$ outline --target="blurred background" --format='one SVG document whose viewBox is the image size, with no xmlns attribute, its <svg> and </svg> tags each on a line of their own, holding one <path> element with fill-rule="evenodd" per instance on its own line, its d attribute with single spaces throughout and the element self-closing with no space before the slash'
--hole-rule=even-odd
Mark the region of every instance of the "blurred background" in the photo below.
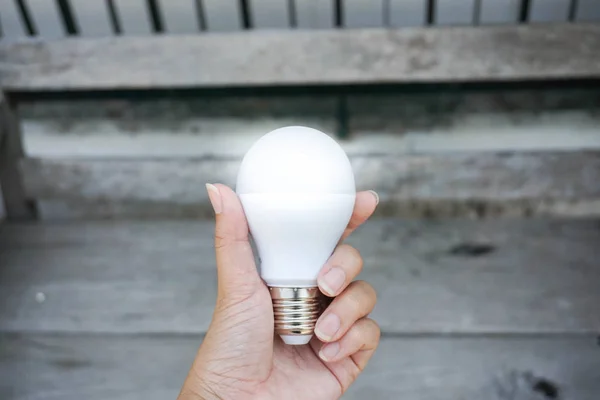
<svg viewBox="0 0 600 400">
<path fill-rule="evenodd" d="M 377 287 L 380 301 L 372 316 L 382 325 L 383 339 L 375 359 L 343 399 L 598 400 L 600 393 L 600 0 L 0 0 L 0 86 L 1 90 L 0 183 L 4 201 L 0 209 L 0 399 L 175 399 L 210 320 L 216 295 L 212 211 L 203 185 L 208 182 L 233 185 L 241 157 L 256 139 L 274 128 L 297 124 L 317 128 L 335 137 L 349 154 L 360 190 L 375 189 L 382 199 L 375 217 L 348 240 L 362 252 L 366 265 L 361 277 Z"/>
</svg>

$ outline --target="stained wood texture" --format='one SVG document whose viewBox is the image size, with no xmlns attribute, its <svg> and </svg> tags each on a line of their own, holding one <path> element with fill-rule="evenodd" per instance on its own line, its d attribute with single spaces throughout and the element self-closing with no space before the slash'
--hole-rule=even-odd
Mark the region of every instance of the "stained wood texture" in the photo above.
<svg viewBox="0 0 600 400">
<path fill-rule="evenodd" d="M 27 200 L 21 172 L 19 169 L 19 162 L 23 156 L 23 152 L 21 140 L 21 133 L 17 115 L 15 110 L 0 91 L 0 185 L 2 188 L 2 193 L 6 217 L 15 220 L 32 219 L 37 215 L 31 201 Z"/>
<path fill-rule="evenodd" d="M 597 78 L 600 74 L 600 26 L 590 24 L 571 24 L 567 25 L 521 26 L 496 26 L 485 29 L 462 28 L 387 30 L 312 31 L 175 37 L 92 39 L 54 43 L 20 43 L 0 45 L 0 83 L 8 91 L 49 90 L 253 86 L 325 84 L 347 84 L 428 82 L 507 81 L 535 79 Z M 202 68 L 198 68 L 198 60 L 202 60 Z"/>
<path fill-rule="evenodd" d="M 519 338 L 509 339 L 487 338 L 416 338 L 406 339 L 384 338 L 378 351 L 364 373 L 342 399 L 346 400 L 361 399 L 387 400 L 408 397 L 415 400 L 433 400 L 451 398 L 470 400 L 543 400 L 562 399 L 595 400 L 600 389 L 600 358 L 592 337 L 575 338 Z M 82 399 L 98 400 L 107 398 L 129 400 L 142 398 L 150 400 L 175 399 L 200 342 L 201 337 L 163 337 L 159 336 L 135 337 L 13 335 L 3 335 L 0 350 L 0 394 L 4 398 L 18 400 L 36 398 L 68 400 Z"/>
<path fill-rule="evenodd" d="M 598 266 L 600 232 L 597 220 L 501 220 L 477 222 L 462 220 L 438 221 L 380 220 L 374 219 L 348 240 L 362 252 L 366 264 L 361 277 L 374 285 L 379 292 L 379 304 L 373 315 L 387 333 L 580 333 L 594 333 L 600 329 L 600 316 L 597 312 L 600 293 L 597 289 L 600 273 Z M 0 225 L 0 331 L 26 332 L 100 332 L 123 333 L 163 332 L 202 333 L 207 329 L 216 297 L 216 280 L 211 222 L 189 221 L 163 221 L 153 222 L 115 221 L 36 225 Z M 36 301 L 37 293 L 44 293 L 45 302 Z"/>
<path fill-rule="evenodd" d="M 221 97 L 118 100 L 82 100 L 24 102 L 19 105 L 27 154 L 36 157 L 151 158 L 186 157 L 241 157 L 256 140 L 267 131 L 288 125 L 308 125 L 329 133 L 335 132 L 338 124 L 337 98 L 333 96 L 275 96 L 271 97 Z M 349 118 L 348 127 L 350 139 L 340 142 L 350 155 L 396 155 L 450 152 L 571 151 L 600 149 L 600 92 L 592 86 L 588 89 L 555 89 L 459 92 L 401 93 L 386 95 L 348 96 L 347 102 Z"/>
<path fill-rule="evenodd" d="M 431 156 L 361 156 L 351 157 L 358 188 L 378 190 L 387 215 L 414 216 L 449 216 L 532 215 L 598 215 L 597 204 L 600 197 L 600 158 L 597 152 L 566 153 L 462 154 Z M 120 160 L 32 159 L 23 159 L 21 165 L 29 198 L 38 200 L 52 208 L 46 211 L 56 218 L 77 217 L 74 206 L 78 203 L 94 215 L 102 217 L 118 216 L 122 212 L 135 212 L 131 216 L 150 216 L 157 211 L 162 216 L 199 216 L 209 209 L 204 186 L 204 182 L 222 182 L 234 186 L 240 160 L 217 159 L 151 160 Z"/>
</svg>

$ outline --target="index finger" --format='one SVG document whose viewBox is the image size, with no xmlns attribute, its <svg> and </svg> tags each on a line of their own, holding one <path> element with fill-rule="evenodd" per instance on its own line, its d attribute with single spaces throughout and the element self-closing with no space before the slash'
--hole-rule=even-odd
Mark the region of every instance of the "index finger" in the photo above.
<svg viewBox="0 0 600 400">
<path fill-rule="evenodd" d="M 355 204 L 351 218 L 340 240 L 340 242 L 347 238 L 351 233 L 368 219 L 374 212 L 379 202 L 379 197 L 375 191 L 370 190 L 368 191 L 357 192 L 356 197 Z"/>
</svg>

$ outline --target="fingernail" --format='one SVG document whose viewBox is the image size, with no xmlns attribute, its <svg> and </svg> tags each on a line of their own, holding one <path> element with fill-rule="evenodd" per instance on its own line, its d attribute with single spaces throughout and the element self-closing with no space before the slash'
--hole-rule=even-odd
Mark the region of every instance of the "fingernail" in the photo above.
<svg viewBox="0 0 600 400">
<path fill-rule="evenodd" d="M 321 358 L 326 361 L 332 360 L 338 353 L 340 348 L 340 347 L 339 343 L 335 342 L 334 343 L 328 344 L 322 347 L 319 353 L 320 357 Z"/>
<path fill-rule="evenodd" d="M 220 214 L 222 211 L 222 204 L 220 192 L 216 186 L 206 183 L 206 187 L 208 194 L 209 199 L 214 210 L 215 214 Z"/>
<path fill-rule="evenodd" d="M 369 190 L 370 193 L 374 196 L 376 200 L 376 204 L 379 204 L 379 195 L 373 190 Z"/>
<path fill-rule="evenodd" d="M 316 334 L 321 340 L 330 341 L 340 328 L 341 322 L 338 316 L 334 314 L 327 314 L 322 320 L 318 321 L 315 331 Z"/>
<path fill-rule="evenodd" d="M 337 267 L 332 267 L 326 274 L 319 279 L 318 284 L 326 294 L 334 297 L 344 284 L 346 278 L 346 274 L 341 268 Z"/>
</svg>

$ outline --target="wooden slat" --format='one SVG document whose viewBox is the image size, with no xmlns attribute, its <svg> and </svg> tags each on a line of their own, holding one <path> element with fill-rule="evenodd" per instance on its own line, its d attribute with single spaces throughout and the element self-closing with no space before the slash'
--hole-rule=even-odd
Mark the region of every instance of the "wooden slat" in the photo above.
<svg viewBox="0 0 600 400">
<path fill-rule="evenodd" d="M 384 338 L 378 350 L 362 375 L 343 398 L 344 400 L 373 399 L 379 400 L 409 398 L 415 400 L 442 399 L 537 400 L 560 399 L 595 400 L 600 389 L 600 359 L 592 337 L 572 338 L 535 338 Z M 147 400 L 175 399 L 201 341 L 201 337 L 133 337 L 22 335 L 5 335 L 0 338 L 4 344 L 0 349 L 0 393 L 3 397 L 18 400 L 41 398 L 50 400 L 107 399 L 131 400 L 143 398 Z M 103 382 L 110 382 L 110 387 L 98 381 L 100 376 Z M 558 397 L 552 395 L 554 388 Z"/>
<path fill-rule="evenodd" d="M 575 18 L 578 21 L 600 21 L 600 3 L 596 0 L 578 0 L 577 4 L 577 8 Z"/>
<path fill-rule="evenodd" d="M 208 30 L 217 32 L 224 31 L 235 31 L 240 30 L 242 26 L 241 19 L 241 12 L 238 0 L 203 0 L 202 2 Z M 222 47 L 220 51 L 224 51 L 226 49 Z M 217 54 L 213 54 L 214 57 Z"/>
<path fill-rule="evenodd" d="M 35 157 L 69 158 L 76 157 L 108 158 L 205 157 L 241 157 L 258 137 L 271 130 L 286 125 L 307 125 L 329 133 L 337 131 L 337 99 L 333 96 L 317 96 L 221 97 L 115 100 L 75 100 L 22 102 L 19 107 L 23 126 L 24 142 L 27 153 Z M 407 93 L 348 96 L 349 130 L 352 139 L 340 142 L 350 155 L 396 155 L 459 152 L 567 151 L 600 150 L 600 92 L 592 86 L 588 89 L 556 89 L 549 85 L 543 89 Z"/>
<path fill-rule="evenodd" d="M 63 22 L 59 13 L 57 2 L 45 0 L 27 0 L 28 8 L 32 16 L 39 37 L 43 39 L 57 39 L 65 36 L 66 32 Z"/>
<path fill-rule="evenodd" d="M 426 7 L 427 2 L 423 0 L 389 0 L 389 26 L 394 27 L 421 26 L 425 25 L 427 12 Z"/>
<path fill-rule="evenodd" d="M 481 29 L 475 28 L 382 30 L 302 31 L 256 34 L 201 35 L 181 37 L 137 37 L 102 40 L 69 41 L 42 44 L 22 43 L 0 45 L 0 84 L 11 91 L 129 88 L 217 87 L 257 85 L 356 84 L 424 82 L 513 81 L 531 79 L 598 78 L 600 72 L 600 26 L 592 24 L 564 24 L 566 25 L 498 26 Z M 156 62 L 157 52 L 161 52 L 160 63 Z M 198 60 L 202 60 L 202 68 L 198 68 Z"/>
<path fill-rule="evenodd" d="M 571 0 L 532 0 L 530 10 L 529 21 L 534 22 L 545 22 L 568 21 Z"/>
<path fill-rule="evenodd" d="M 384 26 L 384 0 L 345 0 L 343 3 L 343 25 L 348 28 L 363 28 L 380 27 Z M 378 44 L 374 43 L 372 45 L 376 46 Z"/>
<path fill-rule="evenodd" d="M 20 15 L 14 0 L 0 0 L 0 21 L 2 32 L 2 40 L 11 40 L 17 38 L 26 37 L 26 32 L 25 28 L 22 23 Z"/>
<path fill-rule="evenodd" d="M 252 21 L 254 29 L 271 29 L 275 28 L 282 29 L 290 27 L 290 17 L 288 7 L 288 0 L 249 0 Z"/>
<path fill-rule="evenodd" d="M 332 28 L 334 25 L 334 2 L 330 0 L 303 0 L 301 1 L 296 1 L 295 4 L 297 20 L 297 27 L 301 29 L 323 29 Z"/>
<path fill-rule="evenodd" d="M 147 5 L 146 0 L 114 0 L 117 10 L 118 16 L 123 34 L 128 35 L 149 35 L 152 31 L 149 12 Z"/>
<path fill-rule="evenodd" d="M 79 35 L 86 37 L 103 37 L 113 35 L 113 30 L 110 19 L 107 3 L 103 1 L 75 0 L 70 0 L 71 7 L 79 29 Z"/>
<path fill-rule="evenodd" d="M 521 0 L 481 0 L 481 6 L 479 19 L 479 23 L 484 24 L 516 23 L 518 21 L 521 8 Z"/>
<path fill-rule="evenodd" d="M 470 25 L 474 22 L 475 0 L 437 0 L 436 3 L 434 20 L 436 25 Z"/>
<path fill-rule="evenodd" d="M 562 153 L 501 153 L 480 154 L 476 153 L 431 155 L 383 156 L 351 156 L 358 188 L 379 190 L 383 203 L 389 206 L 391 215 L 406 215 L 419 216 L 423 210 L 419 209 L 436 203 L 443 216 L 449 206 L 455 216 L 469 216 L 473 212 L 468 205 L 472 202 L 481 207 L 481 214 L 539 214 L 578 215 L 582 212 L 573 204 L 570 210 L 567 206 L 573 202 L 595 204 L 600 197 L 600 157 L 598 152 Z M 96 160 L 60 159 L 23 159 L 21 165 L 29 198 L 44 201 L 103 205 L 108 214 L 128 205 L 137 206 L 137 216 L 148 216 L 154 205 L 172 209 L 173 216 L 180 215 L 182 208 L 201 214 L 208 206 L 204 185 L 207 182 L 223 182 L 233 186 L 241 159 L 210 157 L 203 159 L 116 159 Z M 600 210 L 592 208 L 585 211 L 597 215 Z M 414 214 L 405 214 L 413 206 Z M 465 205 L 454 210 L 456 203 Z"/>
<path fill-rule="evenodd" d="M 558 220 L 422 221 L 374 219 L 357 231 L 348 241 L 361 251 L 365 264 L 361 278 L 371 282 L 379 292 L 379 304 L 373 315 L 387 333 L 451 332 L 460 333 L 569 333 L 594 333 L 600 329 L 600 315 L 596 312 L 600 296 L 597 286 L 600 276 L 598 265 L 600 232 L 597 220 Z M 188 221 L 117 221 L 38 225 L 0 225 L 0 331 L 114 332 L 160 332 L 201 333 L 207 329 L 214 305 L 216 290 L 212 222 Z M 44 293 L 44 303 L 36 301 L 36 293 Z"/>
<path fill-rule="evenodd" d="M 199 33 L 198 15 L 196 7 L 197 0 L 162 0 L 158 3 L 160 4 L 160 9 L 165 25 L 166 32 L 171 33 Z"/>
<path fill-rule="evenodd" d="M 32 202 L 27 199 L 23 182 L 23 178 L 18 164 L 23 155 L 21 132 L 16 111 L 0 91 L 0 184 L 2 191 L 4 206 L 7 218 L 15 220 L 23 220 L 34 219 L 36 215 Z"/>
</svg>

